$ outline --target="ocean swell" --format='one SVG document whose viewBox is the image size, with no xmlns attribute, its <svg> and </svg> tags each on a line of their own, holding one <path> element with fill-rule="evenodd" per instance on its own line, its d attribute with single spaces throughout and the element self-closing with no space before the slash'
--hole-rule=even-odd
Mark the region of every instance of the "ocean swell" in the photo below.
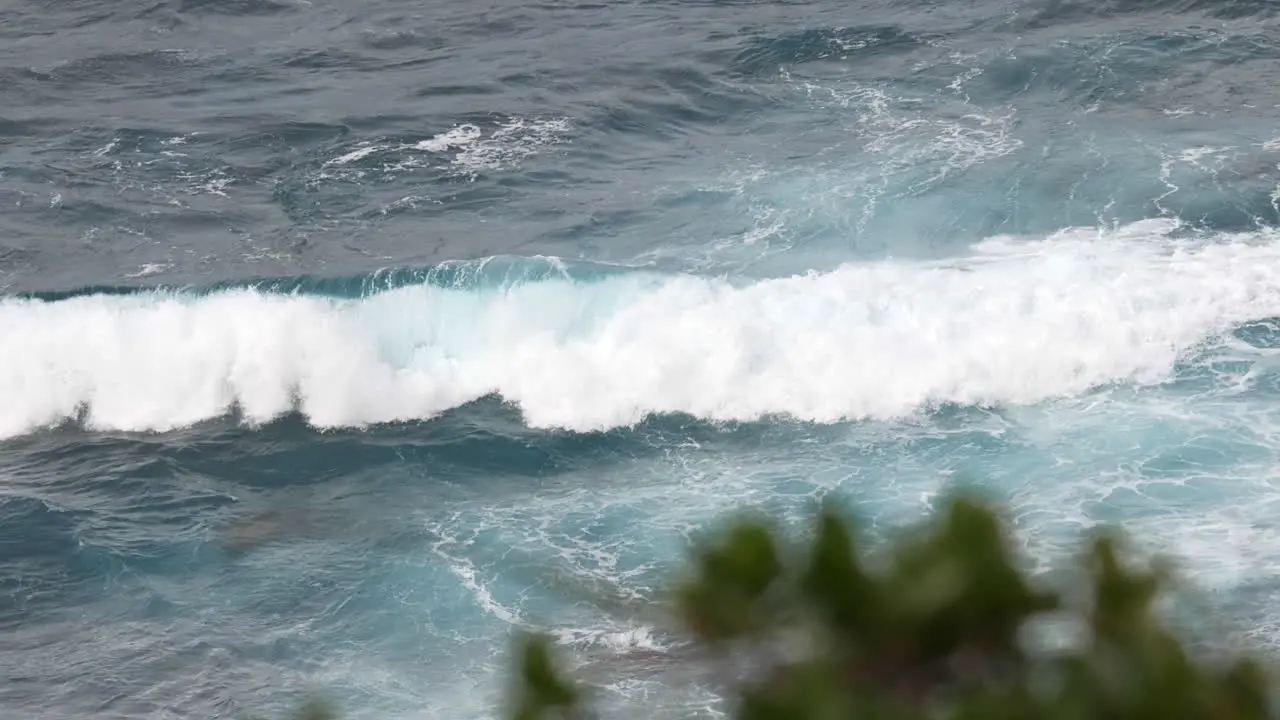
<svg viewBox="0 0 1280 720">
<path fill-rule="evenodd" d="M 493 394 L 518 407 L 531 427 L 592 431 L 632 425 L 653 414 L 682 413 L 713 421 L 749 421 L 776 415 L 817 422 L 905 417 L 943 404 L 992 405 L 1033 403 L 1118 382 L 1163 383 L 1199 348 L 1244 323 L 1280 314 L 1280 249 L 1271 233 L 1241 234 L 1200 241 L 1172 240 L 1173 222 L 1151 221 L 1108 231 L 1074 228 L 1041 239 L 990 238 L 964 257 L 944 261 L 848 263 L 830 272 L 754 281 L 632 271 L 585 279 L 565 275 L 502 283 L 411 284 L 350 299 L 249 289 L 77 296 L 55 301 L 16 298 L 0 302 L 0 397 L 0 437 L 76 420 L 93 429 L 163 431 L 236 412 L 258 424 L 295 411 L 321 429 L 418 420 Z"/>
</svg>

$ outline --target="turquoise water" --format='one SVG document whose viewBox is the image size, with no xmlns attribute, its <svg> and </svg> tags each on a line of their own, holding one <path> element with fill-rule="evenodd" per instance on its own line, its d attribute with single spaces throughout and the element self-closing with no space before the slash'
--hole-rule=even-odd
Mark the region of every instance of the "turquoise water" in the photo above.
<svg viewBox="0 0 1280 720">
<path fill-rule="evenodd" d="M 492 718 L 499 709 L 512 630 L 548 628 L 586 676 L 611 678 L 600 699 L 617 716 L 714 717 L 723 711 L 712 678 L 660 660 L 677 640 L 643 608 L 706 522 L 746 505 L 798 519 L 820 496 L 839 494 L 878 532 L 920 518 L 948 485 L 976 483 L 1004 503 L 1032 565 L 1050 568 L 1089 526 L 1112 521 L 1173 556 L 1221 617 L 1221 636 L 1273 651 L 1280 637 L 1276 466 L 1280 466 L 1280 91 L 1275 9 L 1234 2 L 652 2 L 491 6 L 380 1 L 359 10 L 286 2 L 0 5 L 0 537 L 0 714 L 33 718 L 228 718 L 282 710 L 311 689 L 329 693 L 355 718 Z"/>
</svg>

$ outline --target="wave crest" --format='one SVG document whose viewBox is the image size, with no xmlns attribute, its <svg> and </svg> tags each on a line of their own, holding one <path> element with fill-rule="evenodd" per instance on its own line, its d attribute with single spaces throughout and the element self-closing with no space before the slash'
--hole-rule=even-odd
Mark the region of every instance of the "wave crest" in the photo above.
<svg viewBox="0 0 1280 720">
<path fill-rule="evenodd" d="M 942 404 L 1020 404 L 1084 392 L 1111 382 L 1164 382 L 1199 344 L 1250 320 L 1280 315 L 1280 248 L 1268 234 L 1240 235 L 1210 243 L 1170 240 L 1173 223 L 1151 220 L 1108 232 L 1076 228 L 1034 242 L 1001 236 L 980 244 L 972 255 L 944 262 L 882 262 L 845 265 L 825 273 L 748 282 L 632 271 L 587 280 L 563 277 L 474 286 L 408 285 L 353 299 L 230 288 L 207 294 L 166 293 L 0 301 L 0 398 L 0 436 L 12 436 L 79 417 L 91 428 L 159 432 L 238 411 L 254 423 L 297 411 L 319 428 L 422 419 L 492 394 L 518 406 L 531 426 L 589 431 L 632 425 L 653 414 L 681 413 L 716 421 L 746 421 L 777 415 L 818 422 L 902 417 Z"/>
</svg>

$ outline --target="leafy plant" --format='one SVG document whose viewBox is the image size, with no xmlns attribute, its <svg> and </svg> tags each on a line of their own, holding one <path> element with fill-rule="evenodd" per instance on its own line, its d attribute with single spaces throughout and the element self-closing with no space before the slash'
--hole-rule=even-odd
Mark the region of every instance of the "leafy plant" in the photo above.
<svg viewBox="0 0 1280 720">
<path fill-rule="evenodd" d="M 673 585 L 674 620 L 712 657 L 748 653 L 767 662 L 765 672 L 740 681 L 730 698 L 732 716 L 741 720 L 926 720 L 1124 720 L 1251 720 L 1275 717 L 1269 672 L 1248 654 L 1221 663 L 1196 658 L 1167 626 L 1155 605 L 1174 574 L 1162 560 L 1132 567 L 1121 560 L 1127 546 L 1111 529 L 1093 534 L 1068 575 L 1069 587 L 1054 589 L 1023 572 L 997 509 L 976 497 L 957 492 L 944 500 L 941 511 L 873 553 L 864 551 L 853 524 L 829 505 L 817 511 L 809 541 L 794 545 L 764 517 L 738 517 L 694 547 L 687 575 Z M 559 671 L 548 639 L 528 634 L 519 641 L 508 716 L 516 720 L 573 720 L 592 716 L 585 688 Z M 1073 621 L 1079 632 L 1064 648 L 1035 647 L 1026 637 L 1039 621 Z M 331 720 L 326 708 L 314 706 L 295 720 Z M 777 651 L 780 644 L 800 640 L 804 651 L 794 658 Z"/>
<path fill-rule="evenodd" d="M 1222 664 L 1195 659 L 1165 623 L 1154 605 L 1173 576 L 1166 562 L 1131 568 L 1120 560 L 1126 545 L 1114 530 L 1095 533 L 1080 556 L 1071 594 L 1040 586 L 1021 570 L 1007 531 L 993 505 L 960 493 L 947 497 L 939 514 L 895 539 L 879 557 L 862 552 L 852 525 L 831 507 L 822 508 L 815 519 L 811 541 L 800 550 L 787 553 L 781 533 L 759 518 L 740 518 L 694 550 L 691 575 L 675 587 L 675 612 L 685 628 L 704 646 L 774 657 L 767 649 L 781 635 L 801 635 L 808 651 L 797 659 L 776 661 L 762 677 L 742 682 L 731 699 L 733 716 L 742 720 L 884 720 L 1044 718 L 1071 720 L 1168 718 L 1246 720 L 1273 717 L 1270 679 L 1259 662 L 1245 655 Z M 1027 629 L 1044 619 L 1075 620 L 1080 636 L 1066 649 L 1028 648 Z M 549 653 L 545 639 L 530 638 L 521 647 L 525 658 Z M 527 703 L 521 706 L 521 720 L 546 717 Z"/>
</svg>

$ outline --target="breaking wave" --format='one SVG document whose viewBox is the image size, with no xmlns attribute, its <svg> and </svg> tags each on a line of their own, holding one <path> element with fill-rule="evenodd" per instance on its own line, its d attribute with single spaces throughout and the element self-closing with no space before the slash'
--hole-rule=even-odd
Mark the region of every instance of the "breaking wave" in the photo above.
<svg viewBox="0 0 1280 720">
<path fill-rule="evenodd" d="M 979 244 L 965 257 L 943 261 L 847 263 L 829 272 L 750 281 L 510 259 L 394 273 L 334 285 L 276 282 L 256 286 L 15 298 L 0 301 L 0 397 L 0 436 L 13 436 L 75 420 L 93 429 L 161 432 L 235 412 L 255 424 L 295 411 L 322 429 L 424 419 L 493 394 L 518 407 L 531 426 L 587 432 L 631 425 L 655 414 L 681 413 L 712 421 L 749 421 L 778 415 L 813 422 L 899 418 L 947 404 L 1021 404 L 1081 393 L 1110 383 L 1163 383 L 1205 343 L 1248 322 L 1280 314 L 1280 247 L 1272 233 L 1221 235 L 1211 240 L 1173 239 L 1174 222 L 1147 221 L 1107 231 L 1080 227 L 1037 239 L 996 237 Z"/>
</svg>

